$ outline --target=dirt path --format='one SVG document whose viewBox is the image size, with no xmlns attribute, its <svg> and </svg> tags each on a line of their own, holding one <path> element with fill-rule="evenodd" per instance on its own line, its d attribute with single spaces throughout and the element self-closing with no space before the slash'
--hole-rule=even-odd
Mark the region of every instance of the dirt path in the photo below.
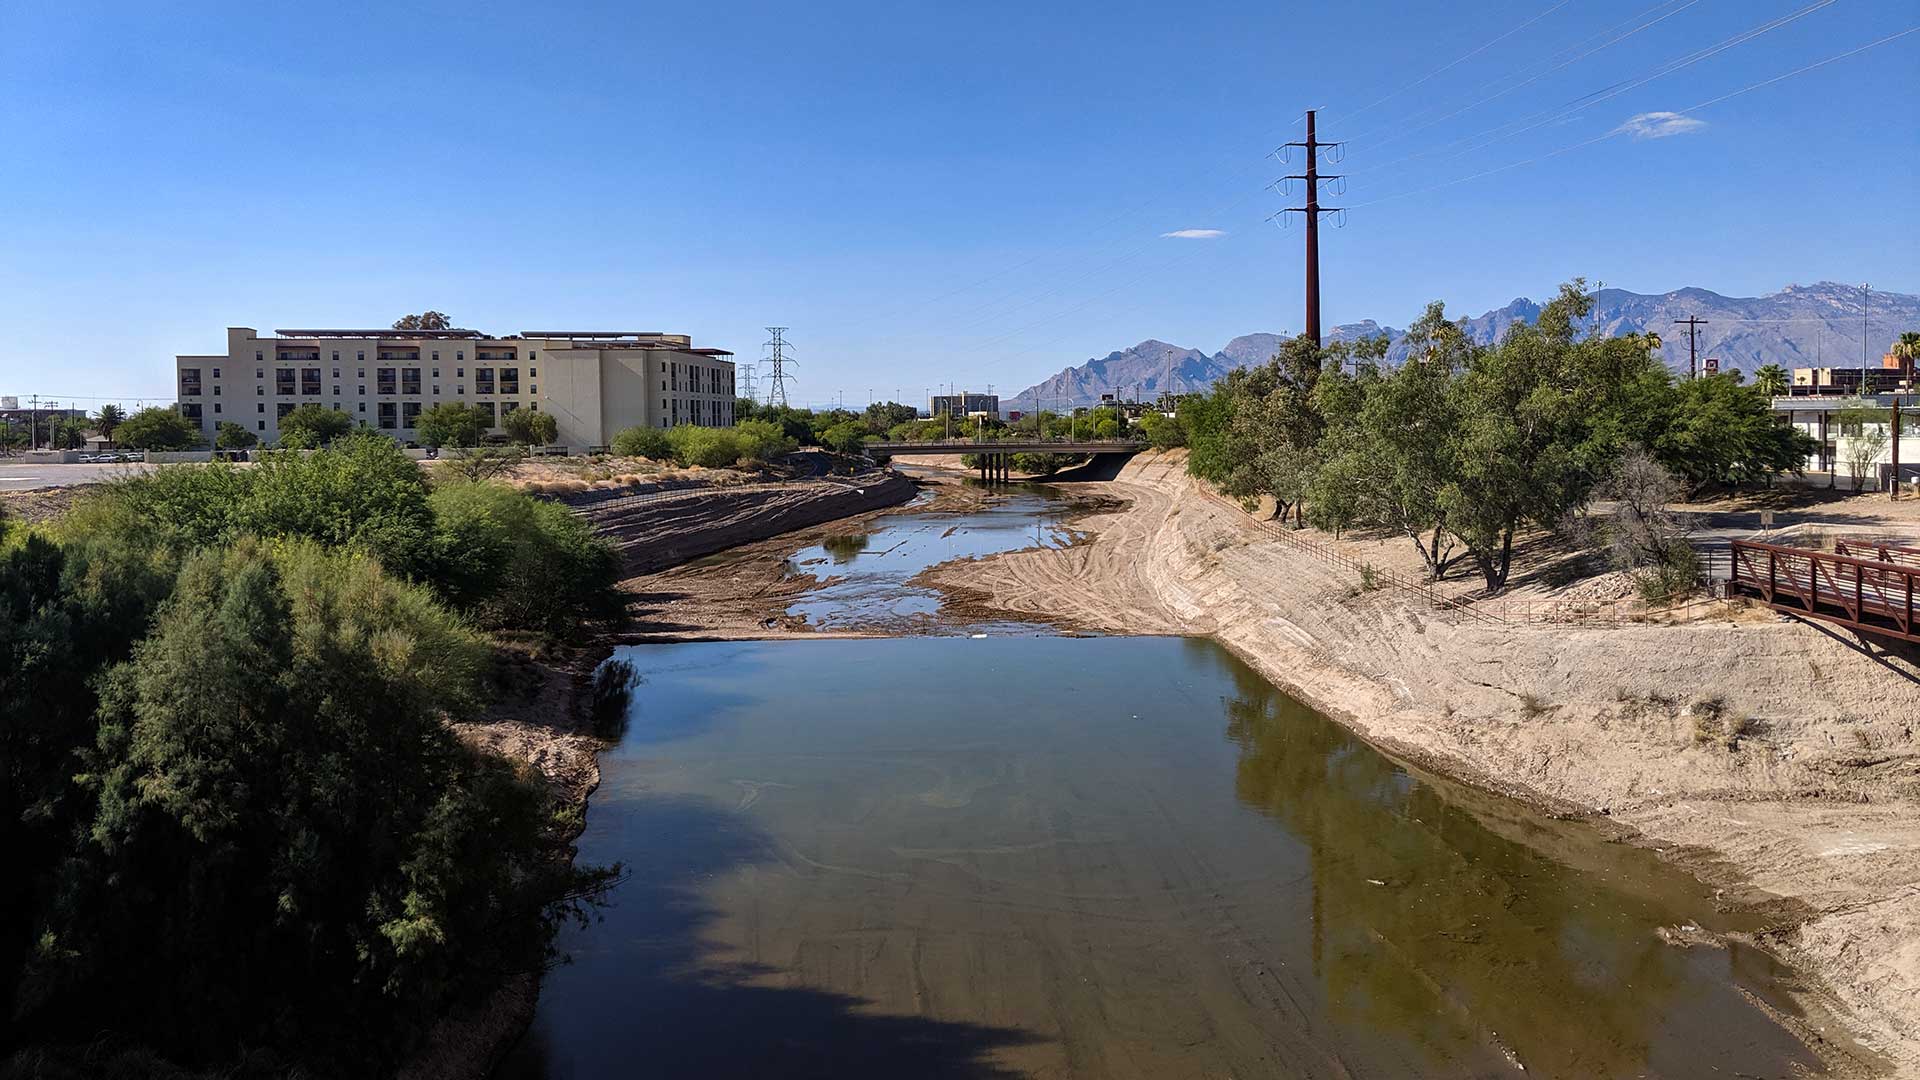
<svg viewBox="0 0 1920 1080">
<path fill-rule="evenodd" d="M 1797 623 L 1750 619 L 1595 629 L 1486 625 L 1419 608 L 1391 591 L 1359 591 L 1353 572 L 1335 569 L 1271 537 L 1245 513 L 1196 489 L 1177 453 L 1137 457 L 1111 487 L 1131 505 L 1084 521 L 1095 542 L 1058 551 L 1022 552 L 941 568 L 927 576 L 963 603 L 1096 631 L 1211 634 L 1282 686 L 1403 759 L 1563 813 L 1594 818 L 1667 853 L 1724 890 L 1727 902 L 1768 906 L 1780 924 L 1758 940 L 1825 985 L 1807 986 L 1808 1036 L 1851 1040 L 1827 1022 L 1830 1014 L 1896 1073 L 1920 1075 L 1920 747 L 1913 739 L 1920 689 L 1906 668 L 1864 655 L 1844 640 Z"/>
</svg>

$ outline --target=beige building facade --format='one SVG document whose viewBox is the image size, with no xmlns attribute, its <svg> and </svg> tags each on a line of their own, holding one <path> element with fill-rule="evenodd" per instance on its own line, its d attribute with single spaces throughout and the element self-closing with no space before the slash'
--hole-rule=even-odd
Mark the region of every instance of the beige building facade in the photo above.
<svg viewBox="0 0 1920 1080">
<path fill-rule="evenodd" d="M 268 337 L 249 327 L 229 327 L 226 354 L 176 356 L 178 409 L 210 442 L 222 421 L 236 422 L 267 444 L 278 442 L 278 421 L 298 406 L 314 404 L 347 414 L 356 426 L 382 432 L 404 443 L 416 441 L 417 415 L 439 403 L 461 402 L 480 407 L 497 433 L 505 416 L 523 407 L 555 416 L 559 444 L 577 449 L 606 445 L 618 431 L 634 426 L 732 426 L 736 375 L 729 350 L 694 347 L 686 335 L 645 332 L 540 331 L 495 338 L 473 330 L 410 331 L 375 329 L 277 329 Z"/>
</svg>

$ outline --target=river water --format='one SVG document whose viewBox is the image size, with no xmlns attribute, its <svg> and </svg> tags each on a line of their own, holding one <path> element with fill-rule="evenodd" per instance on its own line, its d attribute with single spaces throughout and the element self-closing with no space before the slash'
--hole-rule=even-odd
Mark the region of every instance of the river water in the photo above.
<svg viewBox="0 0 1920 1080">
<path fill-rule="evenodd" d="M 622 741 L 604 756 L 579 855 L 630 871 L 600 922 L 561 935 L 572 961 L 546 979 L 534 1027 L 502 1072 L 508 1077 L 1172 1077 L 1791 1076 L 1818 1063 L 1753 1000 L 1784 1008 L 1787 973 L 1750 948 L 1670 945 L 1674 929 L 1733 929 L 1698 883 L 1638 849 L 1602 842 L 1591 829 L 1403 768 L 1275 688 L 1224 650 L 1203 639 L 1038 636 L 1028 629 L 985 636 L 640 645 L 620 652 L 640 672 Z M 887 550 L 924 523 L 905 513 L 839 565 Z M 1037 497 L 1007 544 L 1027 547 L 1057 508 Z"/>
</svg>

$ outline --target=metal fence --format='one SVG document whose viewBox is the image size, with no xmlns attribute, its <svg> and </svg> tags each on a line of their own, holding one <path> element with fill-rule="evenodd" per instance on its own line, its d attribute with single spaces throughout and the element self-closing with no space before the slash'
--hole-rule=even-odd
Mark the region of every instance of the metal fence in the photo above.
<svg viewBox="0 0 1920 1080">
<path fill-rule="evenodd" d="M 557 498 L 574 511 L 590 517 L 646 505 L 695 496 L 801 490 L 825 486 L 858 487 L 884 480 L 889 474 L 881 470 L 873 470 L 850 477 L 827 476 L 802 479 L 734 484 L 718 484 L 701 481 L 663 481 L 652 485 L 645 491 L 612 494 L 584 499 Z"/>
</svg>

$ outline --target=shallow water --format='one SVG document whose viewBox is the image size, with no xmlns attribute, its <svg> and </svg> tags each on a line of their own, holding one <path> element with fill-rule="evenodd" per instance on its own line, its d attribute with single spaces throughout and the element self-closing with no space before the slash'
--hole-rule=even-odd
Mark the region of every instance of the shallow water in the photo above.
<svg viewBox="0 0 1920 1080">
<path fill-rule="evenodd" d="M 1621 1076 L 1786 1076 L 1813 1059 L 1742 994 L 1778 1001 L 1783 972 L 1751 949 L 1669 946 L 1655 930 L 1693 924 L 1725 930 L 1699 884 L 1651 856 L 1499 799 L 1408 773 L 1204 639 L 1001 637 L 656 644 L 620 650 L 641 672 L 623 741 L 604 757 L 580 858 L 630 869 L 602 923 L 561 936 L 574 961 L 547 978 L 534 1027 L 504 1074 L 512 1077 L 687 1076 L 1327 1076 Z"/>
<path fill-rule="evenodd" d="M 882 517 L 868 531 L 832 538 L 824 543 L 800 549 L 788 558 L 788 574 L 810 576 L 826 583 L 790 606 L 788 612 L 826 629 L 890 627 L 913 632 L 938 632 L 933 618 L 942 602 L 938 591 L 909 583 L 922 571 L 941 563 L 1036 547 L 1060 547 L 1072 541 L 1062 519 L 1063 505 L 1037 488 L 1005 489 L 982 509 L 963 514 L 906 512 Z"/>
</svg>

